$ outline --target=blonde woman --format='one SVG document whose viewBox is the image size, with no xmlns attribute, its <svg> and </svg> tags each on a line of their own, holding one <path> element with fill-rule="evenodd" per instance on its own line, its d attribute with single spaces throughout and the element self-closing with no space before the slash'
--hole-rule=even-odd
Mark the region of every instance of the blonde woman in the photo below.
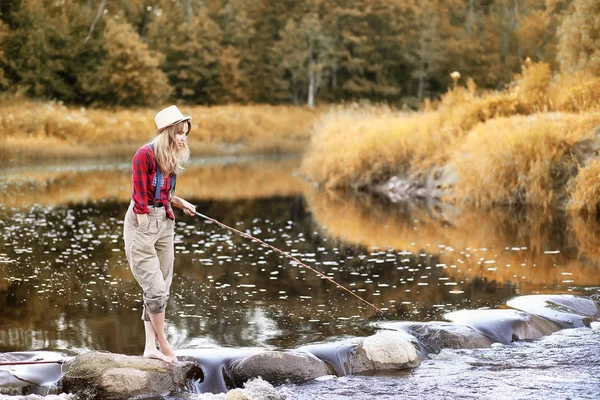
<svg viewBox="0 0 600 400">
<path fill-rule="evenodd" d="M 173 274 L 174 252 L 174 216 L 171 204 L 179 206 L 187 215 L 195 215 L 196 207 L 183 199 L 173 195 L 177 176 L 182 170 L 181 164 L 189 158 L 187 139 L 191 129 L 191 117 L 183 115 L 176 106 L 171 106 L 159 111 L 155 117 L 157 137 L 153 140 L 140 148 L 133 157 L 132 166 L 132 200 L 124 220 L 124 239 L 126 256 L 133 275 L 143 291 L 143 308 L 142 317 L 145 329 L 145 346 L 143 357 L 172 362 L 177 359 L 166 337 L 164 329 L 166 308 Z M 155 346 L 158 340 L 159 347 Z"/>
</svg>

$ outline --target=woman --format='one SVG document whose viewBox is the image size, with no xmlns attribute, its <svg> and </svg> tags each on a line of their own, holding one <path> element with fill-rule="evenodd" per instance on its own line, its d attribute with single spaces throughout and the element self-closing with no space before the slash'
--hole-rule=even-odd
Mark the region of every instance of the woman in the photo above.
<svg viewBox="0 0 600 400">
<path fill-rule="evenodd" d="M 181 164 L 189 158 L 189 150 L 186 140 L 191 128 L 191 117 L 183 115 L 176 106 L 170 106 L 160 111 L 156 116 L 157 135 L 155 139 L 140 148 L 133 157 L 132 166 L 132 200 L 124 220 L 124 236 L 126 256 L 133 275 L 143 291 L 143 308 L 142 317 L 145 329 L 145 347 L 143 357 L 159 359 L 169 363 L 177 360 L 174 352 L 167 340 L 164 330 L 165 310 L 169 296 L 169 290 L 172 280 L 174 256 L 174 217 L 171 204 L 178 206 L 188 215 L 195 215 L 196 207 L 183 199 L 173 195 L 177 176 L 183 169 Z M 155 347 L 158 340 L 159 348 Z"/>
</svg>

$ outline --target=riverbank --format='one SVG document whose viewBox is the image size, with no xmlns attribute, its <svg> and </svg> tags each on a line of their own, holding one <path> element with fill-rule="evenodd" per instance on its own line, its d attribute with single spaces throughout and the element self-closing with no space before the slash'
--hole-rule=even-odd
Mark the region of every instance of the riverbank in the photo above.
<svg viewBox="0 0 600 400">
<path fill-rule="evenodd" d="M 88 159 L 104 159 L 131 155 L 140 145 L 154 138 L 154 116 L 157 109 L 128 109 L 108 110 L 66 106 L 59 102 L 39 102 L 11 97 L 2 97 L 0 101 L 0 159 L 12 164 L 21 164 L 33 161 Z M 252 105 L 245 106 L 227 105 L 210 107 L 200 106 L 179 106 L 183 113 L 192 116 L 192 136 L 189 142 L 193 156 L 247 155 L 252 154 L 298 154 L 304 151 L 309 141 L 313 122 L 322 114 L 323 110 L 289 106 Z"/>
<path fill-rule="evenodd" d="M 471 81 L 465 86 L 457 85 L 447 92 L 437 104 L 427 105 L 424 111 L 404 113 L 385 107 L 348 108 L 332 111 L 317 124 L 301 168 L 302 175 L 323 187 L 334 189 L 350 188 L 356 191 L 376 191 L 396 200 L 406 197 L 433 198 L 482 206 L 498 204 L 506 205 L 531 204 L 545 208 L 567 207 L 573 211 L 596 215 L 600 188 L 593 178 L 599 174 L 600 165 L 595 161 L 600 147 L 600 103 L 598 98 L 600 78 L 577 76 L 563 76 L 554 78 L 546 64 L 530 64 L 508 89 L 503 91 L 480 93 Z"/>
</svg>

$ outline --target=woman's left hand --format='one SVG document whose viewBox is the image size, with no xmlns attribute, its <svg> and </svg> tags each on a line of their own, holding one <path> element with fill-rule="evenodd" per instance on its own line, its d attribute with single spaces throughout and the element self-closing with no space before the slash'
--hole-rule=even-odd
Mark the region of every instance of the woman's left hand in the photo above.
<svg viewBox="0 0 600 400">
<path fill-rule="evenodd" d="M 183 199 L 181 199 L 181 205 L 185 214 L 192 216 L 195 216 L 196 214 L 196 209 L 195 205 L 192 204 Z"/>
<path fill-rule="evenodd" d="M 185 200 L 179 197 L 175 196 L 171 199 L 171 202 L 183 210 L 185 214 L 192 216 L 196 216 L 196 207 L 192 204 Z"/>
</svg>

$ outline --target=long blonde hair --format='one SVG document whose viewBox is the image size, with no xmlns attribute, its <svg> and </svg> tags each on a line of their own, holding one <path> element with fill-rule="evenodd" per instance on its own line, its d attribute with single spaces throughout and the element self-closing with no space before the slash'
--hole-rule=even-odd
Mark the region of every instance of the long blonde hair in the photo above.
<svg viewBox="0 0 600 400">
<path fill-rule="evenodd" d="M 152 142 L 154 145 L 154 151 L 156 160 L 164 175 L 178 174 L 184 170 L 182 164 L 187 161 L 190 155 L 190 151 L 186 141 L 181 149 L 178 149 L 175 139 L 176 133 L 184 129 L 187 124 L 188 133 L 191 131 L 191 125 L 190 121 L 183 121 L 170 126 L 162 130 Z"/>
</svg>

